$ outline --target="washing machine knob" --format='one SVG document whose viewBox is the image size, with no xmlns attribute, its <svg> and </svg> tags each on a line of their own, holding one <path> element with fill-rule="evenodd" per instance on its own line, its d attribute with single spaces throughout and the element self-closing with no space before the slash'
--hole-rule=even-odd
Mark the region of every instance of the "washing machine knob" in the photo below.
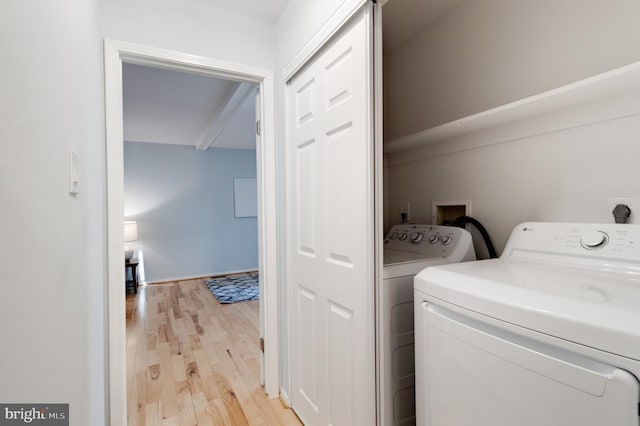
<svg viewBox="0 0 640 426">
<path fill-rule="evenodd" d="M 586 233 L 581 236 L 580 242 L 583 247 L 587 249 L 596 249 L 604 247 L 608 243 L 608 238 L 607 234 L 601 231 L 591 231 Z"/>
<path fill-rule="evenodd" d="M 428 240 L 429 240 L 430 243 L 433 244 L 437 243 L 439 240 L 439 239 L 438 235 L 431 235 Z"/>
<path fill-rule="evenodd" d="M 389 236 L 389 239 L 392 240 L 396 239 L 398 234 L 396 232 L 392 232 Z"/>
<path fill-rule="evenodd" d="M 407 234 L 405 233 L 400 233 L 398 239 L 402 241 L 403 241 L 407 239 Z"/>
<path fill-rule="evenodd" d="M 452 238 L 450 236 L 442 235 L 444 236 L 440 236 L 440 240 L 443 244 L 444 245 L 448 245 L 452 242 Z"/>
<path fill-rule="evenodd" d="M 417 244 L 423 240 L 424 235 L 420 232 L 416 232 L 412 234 L 411 239 L 412 243 Z"/>
</svg>

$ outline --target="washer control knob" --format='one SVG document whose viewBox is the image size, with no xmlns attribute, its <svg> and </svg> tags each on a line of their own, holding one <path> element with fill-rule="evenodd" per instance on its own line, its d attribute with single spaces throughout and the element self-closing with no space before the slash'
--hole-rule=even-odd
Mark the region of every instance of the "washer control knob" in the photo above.
<svg viewBox="0 0 640 426">
<path fill-rule="evenodd" d="M 398 239 L 402 241 L 406 240 L 407 238 L 407 234 L 405 233 L 401 233 L 400 235 L 399 233 Z"/>
<path fill-rule="evenodd" d="M 583 247 L 590 250 L 595 249 L 603 248 L 608 242 L 608 238 L 607 234 L 601 231 L 591 231 L 582 235 L 580 242 Z"/>
<path fill-rule="evenodd" d="M 443 245 L 448 245 L 452 242 L 452 238 L 450 236 L 442 235 L 444 236 L 440 236 L 440 241 L 441 241 Z"/>
<path fill-rule="evenodd" d="M 393 232 L 389 235 L 389 239 L 392 240 L 396 239 L 398 235 L 397 232 Z"/>
<path fill-rule="evenodd" d="M 420 232 L 416 232 L 412 234 L 411 239 L 412 243 L 416 244 L 420 243 L 423 239 L 424 235 Z"/>
<path fill-rule="evenodd" d="M 439 240 L 439 239 L 438 235 L 430 235 L 428 239 L 431 244 L 434 244 L 438 242 Z"/>
</svg>

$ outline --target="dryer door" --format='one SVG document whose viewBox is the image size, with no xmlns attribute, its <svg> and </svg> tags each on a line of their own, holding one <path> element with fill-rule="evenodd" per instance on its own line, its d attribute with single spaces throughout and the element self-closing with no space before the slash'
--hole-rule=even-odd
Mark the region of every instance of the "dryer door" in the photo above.
<svg viewBox="0 0 640 426">
<path fill-rule="evenodd" d="M 427 301 L 422 293 L 416 292 L 415 302 L 416 318 L 416 392 L 417 424 L 432 426 L 457 426 L 480 425 L 503 426 L 565 426 L 570 425 L 593 426 L 611 425 L 622 426 L 638 426 L 639 384 L 635 376 L 626 371 L 491 326 Z"/>
</svg>

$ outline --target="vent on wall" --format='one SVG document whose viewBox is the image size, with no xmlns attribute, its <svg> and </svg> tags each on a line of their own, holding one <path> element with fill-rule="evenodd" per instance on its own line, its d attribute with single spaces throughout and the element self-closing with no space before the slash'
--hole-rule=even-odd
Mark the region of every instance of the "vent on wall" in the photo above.
<svg viewBox="0 0 640 426">
<path fill-rule="evenodd" d="M 439 225 L 451 225 L 455 219 L 461 216 L 471 216 L 471 200 L 463 200 L 461 201 L 432 201 L 432 224 Z"/>
</svg>

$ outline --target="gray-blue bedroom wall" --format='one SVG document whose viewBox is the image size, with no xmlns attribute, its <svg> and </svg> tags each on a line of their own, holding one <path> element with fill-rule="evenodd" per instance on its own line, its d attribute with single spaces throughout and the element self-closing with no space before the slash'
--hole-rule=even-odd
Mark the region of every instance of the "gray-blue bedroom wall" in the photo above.
<svg viewBox="0 0 640 426">
<path fill-rule="evenodd" d="M 138 240 L 130 245 L 143 251 L 145 278 L 147 282 L 162 281 L 258 269 L 258 239 L 257 218 L 236 218 L 234 214 L 234 177 L 256 178 L 256 157 L 255 150 L 216 148 L 201 151 L 188 146 L 133 142 L 124 142 L 124 187 L 125 219 L 138 221 Z"/>
</svg>

